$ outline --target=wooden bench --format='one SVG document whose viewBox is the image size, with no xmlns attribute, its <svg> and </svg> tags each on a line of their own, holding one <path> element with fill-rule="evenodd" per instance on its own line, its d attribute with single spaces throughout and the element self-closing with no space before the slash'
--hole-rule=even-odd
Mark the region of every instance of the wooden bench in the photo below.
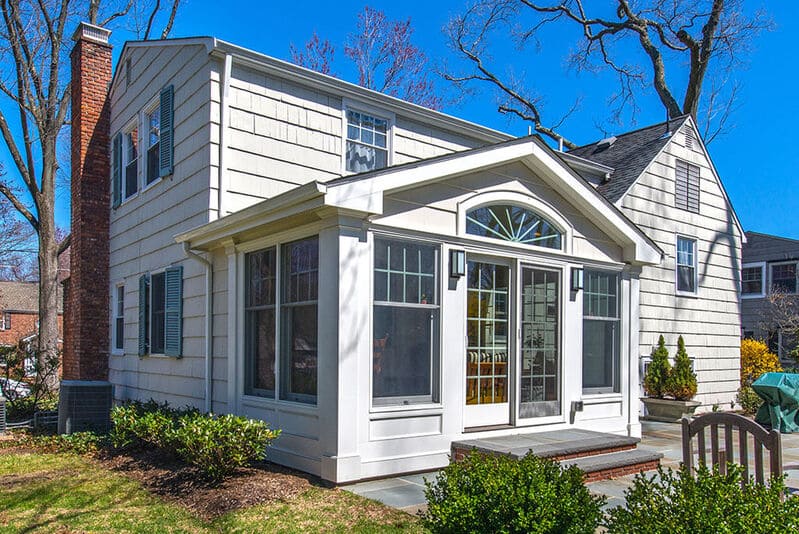
<svg viewBox="0 0 799 534">
<path fill-rule="evenodd" d="M 683 462 L 688 469 L 693 469 L 693 437 L 697 438 L 698 460 L 701 465 L 707 465 L 706 428 L 710 428 L 710 442 L 711 466 L 718 466 L 720 474 L 726 473 L 727 462 L 735 462 L 734 450 L 736 440 L 738 447 L 738 462 L 743 468 L 744 481 L 749 481 L 749 435 L 753 437 L 754 449 L 754 474 L 756 482 L 762 485 L 765 481 L 763 449 L 769 450 L 769 467 L 771 476 L 781 476 L 783 472 L 782 463 L 781 436 L 777 430 L 768 431 L 750 419 L 737 414 L 727 413 L 708 413 L 697 417 L 692 420 L 686 416 L 682 420 L 682 436 Z M 720 440 L 719 430 L 723 430 L 723 436 Z"/>
</svg>

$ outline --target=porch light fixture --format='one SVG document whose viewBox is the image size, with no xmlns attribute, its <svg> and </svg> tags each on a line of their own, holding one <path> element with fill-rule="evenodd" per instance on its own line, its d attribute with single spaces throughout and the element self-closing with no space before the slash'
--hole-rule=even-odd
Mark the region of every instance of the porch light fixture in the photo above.
<svg viewBox="0 0 799 534">
<path fill-rule="evenodd" d="M 466 272 L 465 251 L 463 250 L 451 249 L 449 252 L 449 273 L 450 277 L 455 278 L 465 276 Z"/>
<path fill-rule="evenodd" d="M 572 267 L 571 272 L 571 291 L 579 291 L 583 289 L 584 279 L 583 281 L 584 270 L 581 268 Z"/>
</svg>

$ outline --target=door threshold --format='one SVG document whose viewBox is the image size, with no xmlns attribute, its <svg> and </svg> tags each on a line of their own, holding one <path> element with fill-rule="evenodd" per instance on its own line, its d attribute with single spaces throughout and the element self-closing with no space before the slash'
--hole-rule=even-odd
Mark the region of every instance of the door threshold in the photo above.
<svg viewBox="0 0 799 534">
<path fill-rule="evenodd" d="M 508 424 L 500 424 L 498 425 L 491 425 L 472 427 L 464 428 L 463 432 L 464 434 L 471 433 L 488 431 L 495 430 L 500 430 L 516 428 L 512 425 Z"/>
</svg>

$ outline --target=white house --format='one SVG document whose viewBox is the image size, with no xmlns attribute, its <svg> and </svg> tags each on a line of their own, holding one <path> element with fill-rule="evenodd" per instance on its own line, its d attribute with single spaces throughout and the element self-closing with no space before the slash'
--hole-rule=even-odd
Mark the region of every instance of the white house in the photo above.
<svg viewBox="0 0 799 534">
<path fill-rule="evenodd" d="M 283 431 L 270 453 L 273 460 L 340 482 L 443 466 L 453 440 L 575 427 L 639 436 L 639 368 L 657 333 L 683 333 L 692 348 L 705 402 L 731 399 L 732 350 L 740 331 L 735 269 L 740 256 L 740 229 L 698 135 L 689 154 L 676 130 L 657 133 L 659 147 L 632 171 L 621 160 L 606 164 L 587 147 L 570 154 L 557 153 L 536 136 L 515 138 L 211 38 L 126 43 L 109 90 L 111 157 L 109 376 L 117 400 L 150 398 L 266 420 Z M 680 182 L 685 159 L 691 203 L 699 167 L 699 215 L 674 205 L 674 181 Z M 85 24 L 78 38 L 101 44 L 107 35 Z M 607 189 L 629 173 L 623 193 L 609 196 Z M 629 145 L 633 139 L 621 136 L 597 154 Z M 694 132 L 690 118 L 668 124 Z M 718 312 L 718 329 L 701 322 Z M 692 253 L 677 236 L 690 236 Z"/>
</svg>

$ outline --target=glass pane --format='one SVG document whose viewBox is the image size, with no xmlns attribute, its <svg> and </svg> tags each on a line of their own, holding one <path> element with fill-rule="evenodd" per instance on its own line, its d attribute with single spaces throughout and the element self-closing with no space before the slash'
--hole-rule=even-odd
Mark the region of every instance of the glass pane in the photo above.
<svg viewBox="0 0 799 534">
<path fill-rule="evenodd" d="M 683 266 L 678 266 L 677 277 L 677 289 L 680 291 L 691 292 L 695 292 L 694 271 L 693 267 Z"/>
<path fill-rule="evenodd" d="M 553 415 L 560 412 L 558 407 L 549 408 L 542 412 L 529 408 L 531 403 L 559 400 L 560 368 L 559 341 L 559 276 L 557 272 L 523 268 L 521 279 L 521 297 L 522 301 L 520 323 L 522 337 L 521 341 L 522 363 L 520 395 L 520 403 L 529 405 L 520 410 L 521 417 L 529 417 L 535 415 Z M 592 282 L 588 281 L 587 286 Z"/>
<path fill-rule="evenodd" d="M 375 277 L 376 283 L 375 296 L 376 300 L 381 300 L 419 304 L 436 304 L 437 300 L 435 280 L 436 266 L 436 247 L 408 242 L 380 239 L 376 239 Z M 387 279 L 388 285 L 388 292 L 381 289 L 378 295 L 378 281 L 384 284 Z"/>
<path fill-rule="evenodd" d="M 284 245 L 282 250 L 284 269 L 283 274 L 284 302 L 299 302 L 317 299 L 317 282 L 311 283 L 312 279 L 318 279 L 318 238 L 314 237 Z"/>
<path fill-rule="evenodd" d="M 618 321 L 589 320 L 585 319 L 583 330 L 583 389 L 598 389 L 605 392 L 618 391 L 618 381 L 617 377 L 618 363 L 617 336 Z"/>
<path fill-rule="evenodd" d="M 388 282 L 387 284 L 388 277 L 387 273 L 382 271 L 375 271 L 374 276 L 374 300 L 379 301 L 388 301 Z"/>
<path fill-rule="evenodd" d="M 375 306 L 374 311 L 373 396 L 376 398 L 421 396 L 430 397 L 432 393 L 432 379 L 433 329 L 437 323 L 437 310 L 414 308 L 396 308 L 389 306 Z"/>
<path fill-rule="evenodd" d="M 282 383 L 281 398 L 303 402 L 315 403 L 317 386 L 317 304 L 285 307 L 282 314 L 283 324 L 282 357 L 281 361 L 283 368 L 281 372 Z"/>
<path fill-rule="evenodd" d="M 146 181 L 148 185 L 160 177 L 159 162 L 160 155 L 159 152 L 159 144 L 157 143 L 147 150 L 147 168 Z"/>
<path fill-rule="evenodd" d="M 357 127 L 350 125 L 348 125 L 347 131 L 347 135 L 348 139 L 354 140 L 358 140 L 359 136 L 359 131 Z"/>
<path fill-rule="evenodd" d="M 273 396 L 275 387 L 275 311 L 274 308 L 247 312 L 246 332 L 246 350 L 247 358 L 245 382 L 248 394 Z"/>
<path fill-rule="evenodd" d="M 247 254 L 246 258 L 247 272 L 247 279 L 248 283 L 245 297 L 247 306 L 251 307 L 269 305 L 275 304 L 276 266 L 276 258 L 275 247 Z"/>
<path fill-rule="evenodd" d="M 165 273 L 152 274 L 151 283 L 151 353 L 160 354 L 164 353 L 165 339 Z"/>
</svg>

